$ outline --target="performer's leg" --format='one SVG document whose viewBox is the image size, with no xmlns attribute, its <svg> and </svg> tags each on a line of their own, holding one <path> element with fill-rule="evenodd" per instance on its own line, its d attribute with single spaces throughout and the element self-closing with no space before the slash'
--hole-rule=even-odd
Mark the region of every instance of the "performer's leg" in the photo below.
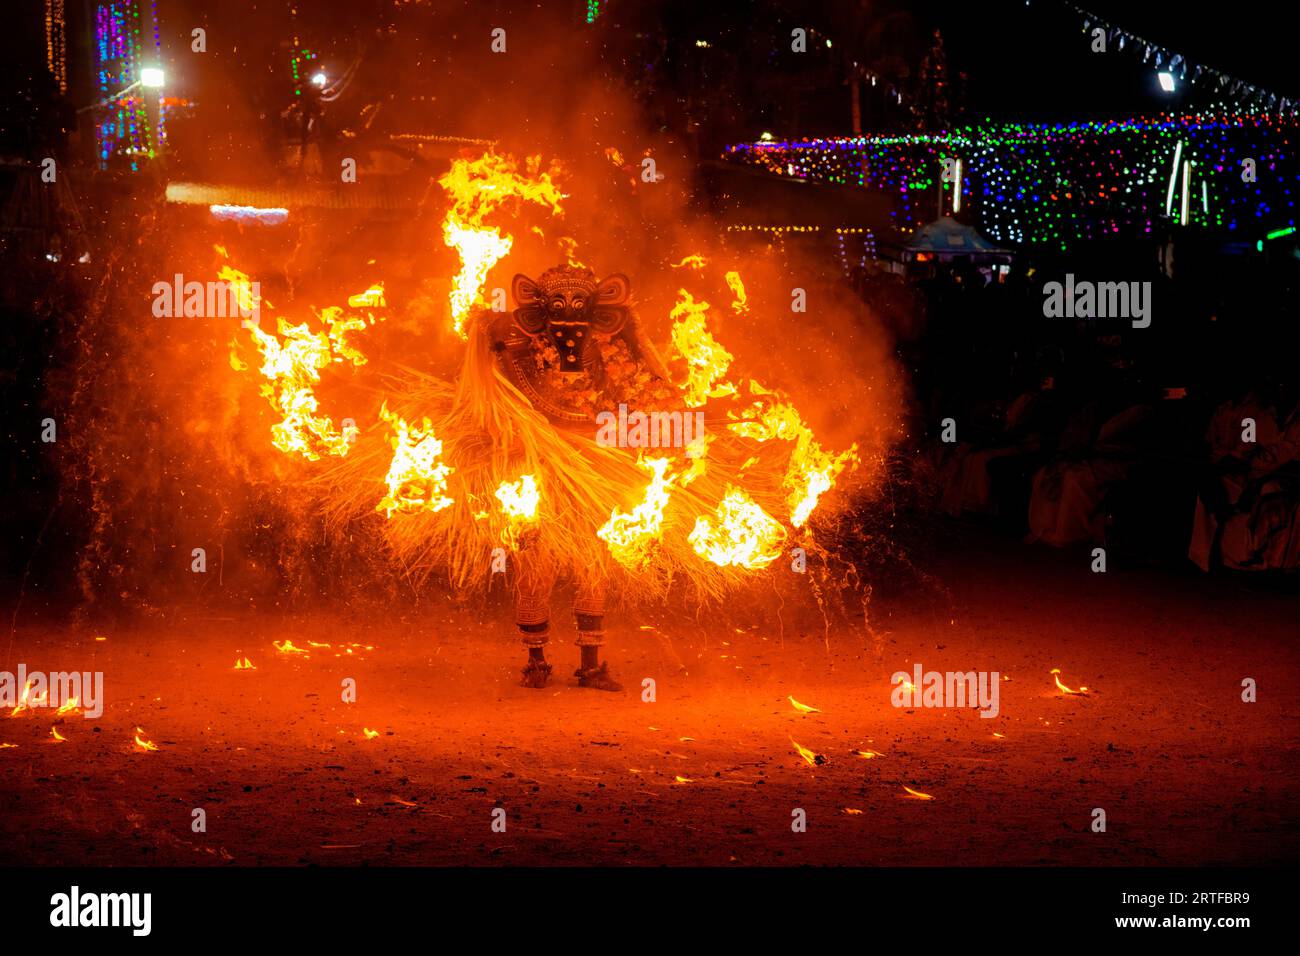
<svg viewBox="0 0 1300 956">
<path fill-rule="evenodd" d="M 521 634 L 521 639 L 529 653 L 528 661 L 522 672 L 522 686 L 541 688 L 547 685 L 552 667 L 545 659 L 544 648 L 548 641 L 549 623 L 549 605 L 555 577 L 546 567 L 520 560 L 516 591 L 516 622 Z"/>
<path fill-rule="evenodd" d="M 574 610 L 577 626 L 577 642 L 581 653 L 580 667 L 575 671 L 580 686 L 619 692 L 623 687 L 609 676 L 607 663 L 599 661 L 599 649 L 604 643 L 603 619 L 605 611 L 606 590 L 603 580 L 588 579 L 581 582 L 575 595 Z"/>
</svg>

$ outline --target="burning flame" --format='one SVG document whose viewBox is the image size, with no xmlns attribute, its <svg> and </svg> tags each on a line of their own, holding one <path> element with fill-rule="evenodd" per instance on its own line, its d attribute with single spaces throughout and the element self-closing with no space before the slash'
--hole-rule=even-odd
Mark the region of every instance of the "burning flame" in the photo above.
<svg viewBox="0 0 1300 956">
<path fill-rule="evenodd" d="M 51 734 L 52 741 L 50 742 L 59 743 L 66 742 L 66 739 L 58 732 L 57 727 L 52 727 Z"/>
<path fill-rule="evenodd" d="M 234 669 L 239 670 L 250 670 L 257 669 L 247 657 L 238 658 Z M 287 641 L 285 642 L 291 647 L 293 646 Z M 277 647 L 277 651 L 281 648 Z"/>
<path fill-rule="evenodd" d="M 549 208 L 553 215 L 561 213 L 560 201 L 563 197 L 548 173 L 540 173 L 540 157 L 530 158 L 522 175 L 511 158 L 489 153 L 475 160 L 456 160 L 438 183 L 451 195 L 452 203 L 443 224 L 443 241 L 459 253 L 462 266 L 454 280 L 449 300 L 453 328 L 460 337 L 467 338 L 465 323 L 471 309 L 482 301 L 481 294 L 489 270 L 510 251 L 514 238 L 484 224 L 486 217 L 510 200 L 532 202 Z"/>
<path fill-rule="evenodd" d="M 732 309 L 739 314 L 748 311 L 747 297 L 744 285 L 739 273 L 735 271 L 726 272 L 725 279 L 728 286 L 736 297 L 732 304 Z"/>
<path fill-rule="evenodd" d="M 363 734 L 366 739 L 373 739 L 380 736 L 379 732 L 363 726 Z"/>
<path fill-rule="evenodd" d="M 827 763 L 826 757 L 800 745 L 791 738 L 791 742 L 794 746 L 801 757 L 811 766 L 817 766 Z"/>
<path fill-rule="evenodd" d="M 453 499 L 445 497 L 446 479 L 454 469 L 438 461 L 443 449 L 442 443 L 434 436 L 430 420 L 426 416 L 419 428 L 413 427 L 398 415 L 389 412 L 385 403 L 381 409 L 381 418 L 393 425 L 395 433 L 391 441 L 394 452 L 386 480 L 389 492 L 376 507 L 375 511 L 383 511 L 389 519 L 396 512 L 410 513 L 423 511 L 436 512 L 453 504 Z"/>
<path fill-rule="evenodd" d="M 159 749 L 153 742 L 143 737 L 144 732 L 138 725 L 136 728 L 136 734 L 134 738 L 134 744 L 143 752 L 156 751 Z"/>
<path fill-rule="evenodd" d="M 1069 695 L 1079 695 L 1086 696 L 1088 692 L 1088 688 L 1082 686 L 1077 690 L 1070 688 L 1062 683 L 1059 676 L 1061 672 L 1059 668 L 1053 668 L 1050 672 L 1054 677 L 1056 685 L 1060 690 Z"/>
<path fill-rule="evenodd" d="M 791 695 L 788 699 L 794 708 L 798 711 L 804 713 L 820 713 L 821 711 L 814 707 L 802 703 L 798 701 Z"/>
<path fill-rule="evenodd" d="M 627 514 L 614 509 L 608 522 L 595 533 L 606 542 L 612 555 L 624 565 L 633 568 L 642 566 L 649 560 L 653 545 L 661 533 L 665 507 L 669 499 L 670 487 L 677 476 L 666 476 L 670 461 L 666 458 L 640 459 L 639 464 L 652 472 L 653 476 L 647 488 L 643 502 Z"/>
<path fill-rule="evenodd" d="M 765 567 L 780 556 L 782 544 L 786 534 L 785 529 L 773 519 L 742 490 L 732 487 L 716 509 L 717 527 L 705 516 L 700 516 L 688 538 L 697 554 L 721 566 L 738 566 L 753 569 Z"/>
<path fill-rule="evenodd" d="M 765 405 L 760 401 L 751 406 L 751 416 L 726 426 L 738 434 L 763 443 L 774 438 L 793 442 L 795 446 L 790 458 L 783 484 L 787 491 L 787 500 L 790 510 L 790 522 L 796 528 L 802 527 L 815 508 L 821 496 L 833 486 L 835 479 L 848 464 L 858 462 L 856 443 L 838 456 L 824 451 L 793 405 L 779 401 Z M 750 393 L 757 395 L 773 394 L 756 382 L 750 381 Z"/>
<path fill-rule="evenodd" d="M 72 714 L 80 712 L 80 708 L 79 697 L 74 696 L 65 701 L 60 707 L 55 710 L 55 715 L 63 715 Z"/>
<path fill-rule="evenodd" d="M 705 301 L 697 301 L 686 289 L 679 289 L 678 301 L 669 314 L 674 323 L 671 330 L 671 345 L 687 364 L 686 381 L 682 384 L 685 404 L 693 408 L 704 405 L 707 399 L 734 394 L 736 387 L 722 380 L 734 358 L 707 330 L 706 315 L 710 305 Z"/>
<path fill-rule="evenodd" d="M 904 785 L 902 789 L 908 793 L 912 799 L 927 800 L 931 800 L 935 799 L 932 795 L 918 791 Z"/>
<path fill-rule="evenodd" d="M 852 754 L 863 759 L 872 759 L 884 756 L 882 753 L 872 750 L 866 749 L 868 750 L 856 750 L 852 751 Z"/>
<path fill-rule="evenodd" d="M 306 655 L 310 653 L 305 649 L 296 647 L 291 640 L 287 639 L 281 643 L 277 643 L 273 641 L 273 646 L 278 653 L 289 655 L 297 654 Z"/>
<path fill-rule="evenodd" d="M 687 267 L 698 270 L 704 268 L 706 261 L 703 256 L 697 255 L 688 255 L 679 262 L 675 264 L 670 264 L 670 268 L 677 269 Z"/>
<path fill-rule="evenodd" d="M 30 678 L 25 684 L 23 691 L 15 707 L 11 710 L 10 717 L 16 717 L 23 712 L 30 709 L 28 702 L 32 684 Z"/>
</svg>

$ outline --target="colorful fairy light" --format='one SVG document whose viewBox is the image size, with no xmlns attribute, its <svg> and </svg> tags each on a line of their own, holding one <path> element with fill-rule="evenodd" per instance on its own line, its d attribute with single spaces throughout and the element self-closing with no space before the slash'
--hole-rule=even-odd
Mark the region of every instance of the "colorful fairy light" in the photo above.
<svg viewBox="0 0 1300 956">
<path fill-rule="evenodd" d="M 114 0 L 99 3 L 95 10 L 96 69 L 101 100 L 107 104 L 106 113 L 97 123 L 96 134 L 100 167 L 105 168 L 111 156 L 118 152 L 129 158 L 131 169 L 138 170 L 141 156 L 154 156 L 165 143 L 166 110 L 161 89 L 143 88 L 143 71 L 162 62 L 156 3 L 151 3 L 145 15 L 143 0 Z M 142 20 L 149 20 L 153 44 L 148 44 L 141 38 Z M 155 130 L 148 107 L 151 103 L 155 106 L 158 126 Z"/>
<path fill-rule="evenodd" d="M 891 214 L 897 231 L 906 235 L 935 218 L 941 207 L 936 189 L 950 194 L 960 185 L 961 203 L 946 199 L 942 208 L 970 206 L 985 233 L 998 242 L 1065 248 L 1072 242 L 1109 236 L 1151 233 L 1161 218 L 1208 230 L 1254 233 L 1296 224 L 1295 194 L 1300 182 L 1300 162 L 1292 156 L 1291 141 L 1300 126 L 1296 120 L 1262 112 L 1226 111 L 1186 115 L 1053 124 L 984 124 L 939 133 L 759 142 L 727 147 L 725 159 L 760 167 L 786 178 L 872 188 L 891 193 L 898 199 Z M 1244 181 L 1242 160 L 1254 159 L 1259 181 Z M 944 169 L 962 169 L 954 182 L 944 182 Z M 1201 203 L 1189 202 L 1192 192 L 1200 193 Z"/>
<path fill-rule="evenodd" d="M 60 94 L 66 93 L 67 89 L 66 25 L 64 5 L 64 0 L 45 0 L 45 26 L 47 65 L 58 86 Z"/>
</svg>

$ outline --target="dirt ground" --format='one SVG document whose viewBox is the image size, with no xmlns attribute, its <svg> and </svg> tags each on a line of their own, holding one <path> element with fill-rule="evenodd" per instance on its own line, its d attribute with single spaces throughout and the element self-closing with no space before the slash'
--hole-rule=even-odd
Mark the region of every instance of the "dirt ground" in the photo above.
<svg viewBox="0 0 1300 956">
<path fill-rule="evenodd" d="M 176 615 L 129 631 L 50 627 L 21 616 L 0 670 L 103 670 L 107 703 L 101 720 L 56 716 L 44 709 L 1 720 L 0 854 L 16 864 L 155 865 L 363 864 L 868 865 L 1151 865 L 1284 863 L 1299 858 L 1300 599 L 1250 582 L 1147 569 L 1090 573 L 1086 554 L 1046 551 L 970 534 L 928 568 L 940 585 L 872 602 L 871 625 L 785 620 L 784 630 L 733 605 L 728 621 L 614 617 L 606 656 L 627 689 L 618 695 L 579 689 L 563 678 L 542 692 L 516 686 L 522 656 L 504 606 L 485 613 L 442 606 L 408 619 Z M 889 677 L 919 661 L 927 670 L 996 670 L 1002 674 L 999 716 L 983 720 L 974 710 L 894 708 Z M 550 651 L 559 678 L 577 663 L 565 606 Z M 1241 681 L 1258 683 L 1258 703 L 1241 702 Z M 357 703 L 341 702 L 342 680 L 357 681 Z M 311 655 L 284 655 L 272 646 L 287 639 Z M 1063 694 L 1050 669 L 1069 687 L 1088 686 L 1087 697 Z M 148 753 L 134 744 L 137 726 L 159 749 Z M 1106 832 L 1092 832 L 1094 807 L 1106 810 Z M 797 753 L 795 742 L 826 759 L 814 766 Z M 656 701 L 642 701 L 641 681 L 656 681 Z M 191 828 L 195 808 L 206 811 L 206 833 Z M 791 830 L 796 808 L 806 812 L 806 833 Z M 496 807 L 505 808 L 505 833 L 491 829 Z M 821 712 L 800 713 L 790 697 Z M 256 670 L 232 668 L 244 656 Z"/>
</svg>

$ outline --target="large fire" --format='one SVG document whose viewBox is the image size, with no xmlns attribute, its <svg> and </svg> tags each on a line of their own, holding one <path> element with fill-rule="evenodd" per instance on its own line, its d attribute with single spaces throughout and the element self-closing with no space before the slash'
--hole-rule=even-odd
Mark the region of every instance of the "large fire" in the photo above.
<svg viewBox="0 0 1300 956">
<path fill-rule="evenodd" d="M 666 455 L 637 461 L 651 475 L 640 496 L 608 511 L 609 518 L 595 533 L 618 564 L 634 572 L 645 567 L 666 547 L 678 562 L 692 561 L 741 572 L 760 570 L 775 562 L 791 532 L 802 528 L 841 473 L 858 462 L 857 445 L 837 454 L 825 451 L 789 398 L 750 379 L 744 391 L 727 378 L 735 359 L 710 331 L 709 304 L 682 287 L 669 315 L 668 355 L 681 402 L 689 409 L 718 409 L 727 430 L 754 446 L 733 478 L 718 477 L 707 495 L 673 495 L 710 472 L 715 435 L 696 435 L 680 460 Z M 311 460 L 347 456 L 359 433 L 349 418 L 338 424 L 322 411 L 315 391 L 325 370 L 335 366 L 359 368 L 368 362 L 355 337 L 384 317 L 374 312 L 387 306 L 383 283 L 376 283 L 341 306 L 319 310 L 314 323 L 277 318 L 275 335 L 263 330 L 256 321 L 245 324 L 261 358 L 262 393 L 280 418 L 272 427 L 272 443 L 279 450 Z M 522 203 L 534 204 L 553 216 L 561 214 L 562 193 L 536 156 L 521 167 L 509 158 L 490 153 L 473 160 L 456 160 L 439 182 L 451 200 L 443 225 L 443 240 L 458 251 L 462 265 L 447 296 L 451 329 L 464 338 L 472 311 L 488 307 L 483 294 L 491 268 L 511 251 L 514 236 L 486 220 L 501 211 L 514 214 Z M 381 494 L 371 507 L 391 520 L 400 515 L 439 513 L 461 500 L 467 522 L 488 519 L 491 489 L 462 488 L 457 470 L 471 464 L 444 459 L 444 442 L 429 417 L 408 420 L 383 401 L 377 417 L 389 427 L 391 452 Z M 542 523 L 539 506 L 544 489 L 536 474 L 528 474 L 495 487 L 500 543 L 517 548 L 521 535 Z M 786 513 L 770 514 L 773 485 L 757 500 L 749 476 L 759 472 L 780 479 Z M 270 309 L 270 303 L 256 301 L 248 276 L 226 265 L 220 275 L 239 292 L 241 305 Z M 725 272 L 735 314 L 752 308 L 739 271 Z M 689 255 L 675 266 L 703 274 L 708 264 L 704 256 Z M 570 261 L 576 261 L 576 244 L 566 236 L 561 242 Z M 248 367 L 232 352 L 232 366 L 242 371 Z M 668 525 L 685 529 L 664 540 Z"/>
<path fill-rule="evenodd" d="M 648 561 L 654 544 L 659 538 L 664 519 L 664 510 L 669 500 L 671 487 L 677 476 L 667 475 L 671 460 L 666 458 L 642 459 L 640 464 L 652 472 L 652 479 L 646 488 L 644 500 L 629 513 L 614 511 L 605 525 L 596 534 L 606 542 L 612 555 L 623 565 L 634 568 L 642 566 Z"/>
<path fill-rule="evenodd" d="M 706 516 L 699 516 L 688 539 L 696 553 L 721 566 L 737 566 L 754 569 L 765 567 L 780 556 L 786 533 L 780 523 L 774 520 L 741 489 L 733 487 L 718 506 L 715 521 Z"/>
<path fill-rule="evenodd" d="M 445 495 L 447 477 L 454 469 L 440 462 L 443 445 L 433 434 L 431 423 L 426 417 L 420 426 L 412 426 L 404 419 L 390 412 L 385 404 L 381 410 L 381 418 L 392 425 L 394 433 L 391 441 L 394 453 L 386 479 L 388 493 L 376 506 L 376 511 L 383 511 L 389 518 L 396 512 L 431 511 L 435 512 L 451 505 L 454 501 Z"/>
<path fill-rule="evenodd" d="M 523 175 L 511 159 L 490 153 L 476 160 L 457 160 L 438 182 L 453 199 L 442 226 L 444 242 L 458 251 L 462 264 L 450 294 L 450 309 L 453 328 L 462 338 L 467 336 L 465 323 L 472 308 L 482 302 L 482 292 L 489 270 L 512 249 L 512 235 L 502 233 L 499 227 L 484 224 L 487 217 L 511 200 L 541 204 L 559 215 L 562 195 L 552 181 L 551 174 L 540 170 L 540 157 L 529 158 Z"/>
</svg>

